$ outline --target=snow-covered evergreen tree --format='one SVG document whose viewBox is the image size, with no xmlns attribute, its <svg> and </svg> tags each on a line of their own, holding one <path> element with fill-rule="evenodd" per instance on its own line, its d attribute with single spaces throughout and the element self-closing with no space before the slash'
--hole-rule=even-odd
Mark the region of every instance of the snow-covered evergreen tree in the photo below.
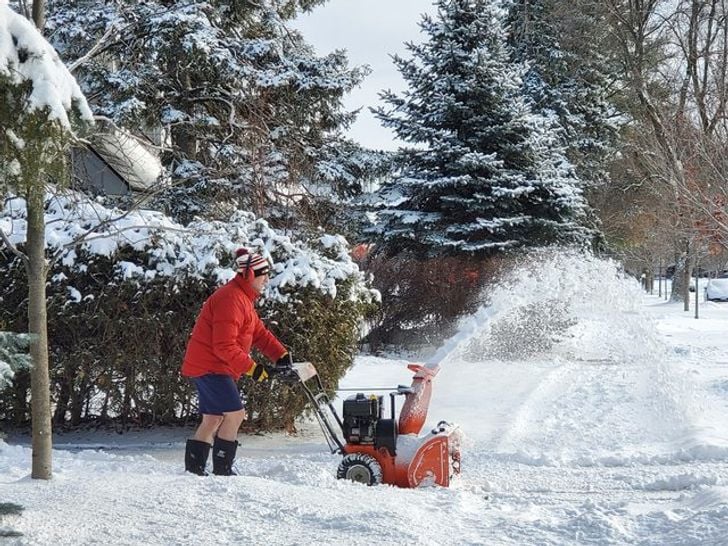
<svg viewBox="0 0 728 546">
<path fill-rule="evenodd" d="M 587 207 L 573 169 L 563 154 L 551 120 L 534 111 L 522 91 L 525 65 L 513 62 L 506 44 L 505 10 L 494 0 L 437 0 L 438 18 L 424 17 L 421 26 L 428 39 L 422 44 L 407 44 L 413 58 L 394 60 L 410 88 L 400 97 L 390 92 L 382 94 L 390 108 L 377 110 L 378 117 L 403 140 L 416 145 L 402 150 L 399 159 L 401 173 L 382 188 L 384 203 L 375 232 L 394 250 L 410 249 L 421 253 L 462 252 L 483 254 L 523 246 L 588 240 L 590 232 L 582 227 Z"/>
<path fill-rule="evenodd" d="M 166 149 L 164 160 L 175 186 L 164 192 L 156 204 L 187 219 L 199 213 L 222 218 L 241 208 L 269 218 L 284 217 L 311 194 L 310 187 L 327 184 L 328 194 L 345 194 L 353 188 L 346 163 L 337 163 L 336 176 L 331 177 L 331 149 L 342 143 L 342 132 L 355 116 L 342 108 L 342 97 L 366 75 L 366 69 L 350 68 L 342 50 L 318 57 L 300 34 L 287 25 L 287 20 L 321 1 L 202 2 L 51 0 L 48 27 L 60 52 L 70 62 L 87 53 L 103 35 L 103 45 L 78 67 L 79 80 L 98 112 L 124 127 L 153 129 L 156 141 Z"/>
<path fill-rule="evenodd" d="M 509 40 L 515 59 L 528 65 L 528 70 L 524 78 L 524 89 L 537 108 L 547 116 L 555 115 L 563 130 L 561 138 L 565 145 L 567 156 L 575 164 L 578 175 L 589 186 L 607 181 L 607 163 L 612 157 L 617 137 L 619 115 L 613 103 L 614 85 L 617 80 L 617 66 L 610 52 L 609 26 L 598 4 L 590 1 L 566 3 L 555 0 L 511 0 L 509 7 Z"/>
<path fill-rule="evenodd" d="M 22 368 L 28 368 L 30 365 L 30 357 L 28 353 L 29 347 L 29 336 L 26 334 L 19 334 L 8 332 L 0 331 L 0 390 L 11 383 L 15 373 Z"/>
</svg>

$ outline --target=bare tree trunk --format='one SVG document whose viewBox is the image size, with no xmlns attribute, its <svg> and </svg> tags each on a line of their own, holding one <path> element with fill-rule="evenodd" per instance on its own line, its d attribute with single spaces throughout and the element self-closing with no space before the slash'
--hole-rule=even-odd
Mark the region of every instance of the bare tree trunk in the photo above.
<svg viewBox="0 0 728 546">
<path fill-rule="evenodd" d="M 192 129 L 191 129 L 187 123 L 176 126 L 172 126 L 172 139 L 175 145 L 181 149 L 189 159 L 193 160 L 197 158 L 197 140 Z M 184 79 L 185 89 L 189 92 L 191 92 L 192 85 L 189 73 L 187 71 L 184 75 Z"/>
<path fill-rule="evenodd" d="M 24 424 L 30 414 L 27 404 L 29 385 L 29 377 L 25 374 L 16 376 L 12 386 L 13 398 L 14 398 L 13 405 L 15 409 L 15 413 L 12 421 L 15 425 L 20 426 Z"/>
<path fill-rule="evenodd" d="M 33 183 L 29 185 L 27 205 L 28 222 L 27 233 L 27 243 L 28 263 L 27 270 L 29 290 L 29 331 L 31 335 L 30 354 L 32 359 L 31 380 L 32 448 L 32 470 L 31 477 L 35 479 L 50 479 L 52 475 L 52 435 L 47 324 L 46 291 L 47 264 L 45 254 L 44 184 Z"/>
<path fill-rule="evenodd" d="M 689 89 L 698 92 L 696 80 L 691 73 L 685 74 L 679 92 L 680 100 L 679 109 L 674 115 L 664 112 L 664 106 L 652 96 L 649 74 L 656 73 L 652 64 L 655 50 L 659 50 L 659 34 L 664 31 L 667 20 L 661 12 L 663 4 L 660 0 L 632 0 L 625 2 L 618 0 L 606 0 L 605 4 L 611 17 L 615 36 L 620 44 L 629 87 L 639 101 L 640 108 L 636 113 L 651 129 L 658 151 L 659 162 L 651 166 L 656 178 L 665 184 L 676 204 L 676 213 L 674 217 L 674 228 L 679 234 L 678 248 L 681 255 L 676 264 L 671 297 L 673 301 L 683 299 L 685 310 L 689 309 L 689 283 L 695 244 L 693 232 L 695 219 L 685 205 L 696 181 L 686 171 L 683 160 L 686 155 L 685 145 L 679 138 L 686 122 L 684 110 Z M 697 61 L 697 46 L 684 45 L 686 66 L 693 67 Z M 703 3 L 696 0 L 692 3 L 691 20 L 694 28 Z"/>
<path fill-rule="evenodd" d="M 692 259 L 688 256 L 684 270 L 681 272 L 682 276 L 682 295 L 684 311 L 690 311 L 690 286 L 692 274 Z"/>
<path fill-rule="evenodd" d="M 32 13 L 33 21 L 38 29 L 43 32 L 45 26 L 45 22 L 46 0 L 33 0 L 32 9 Z"/>
</svg>

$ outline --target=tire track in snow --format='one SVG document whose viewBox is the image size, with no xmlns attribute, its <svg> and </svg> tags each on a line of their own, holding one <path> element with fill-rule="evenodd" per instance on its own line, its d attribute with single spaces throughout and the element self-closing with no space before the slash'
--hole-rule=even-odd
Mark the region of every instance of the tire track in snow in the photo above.
<svg viewBox="0 0 728 546">
<path fill-rule="evenodd" d="M 529 363 L 526 373 L 520 363 L 506 363 L 498 361 L 470 362 L 455 360 L 446 364 L 436 378 L 432 400 L 428 416 L 433 423 L 440 419 L 451 420 L 461 426 L 468 443 L 477 445 L 477 451 L 493 452 L 501 438 L 518 425 L 514 424 L 529 399 L 544 396 L 540 393 L 548 384 L 557 384 L 565 373 L 559 364 L 545 363 Z M 464 403 L 469 407 L 467 412 L 462 411 Z"/>
<path fill-rule="evenodd" d="M 701 430 L 696 421 L 696 413 L 691 404 L 689 388 L 678 382 L 667 366 L 655 364 L 634 365 L 594 362 L 566 361 L 548 375 L 520 402 L 510 423 L 504 428 L 496 444 L 496 451 L 533 464 L 554 463 L 567 460 L 583 464 L 618 464 L 622 461 L 663 456 L 681 451 L 685 446 L 700 444 L 696 435 Z"/>
<path fill-rule="evenodd" d="M 573 364 L 569 362 L 562 362 L 543 376 L 541 381 L 520 401 L 520 405 L 514 410 L 512 419 L 500 430 L 500 435 L 495 437 L 497 452 L 512 452 L 515 446 L 519 445 L 530 432 L 535 414 L 545 406 L 549 405 L 554 396 L 554 392 L 559 390 L 565 379 L 572 372 Z M 520 366 L 522 362 L 514 364 Z"/>
</svg>

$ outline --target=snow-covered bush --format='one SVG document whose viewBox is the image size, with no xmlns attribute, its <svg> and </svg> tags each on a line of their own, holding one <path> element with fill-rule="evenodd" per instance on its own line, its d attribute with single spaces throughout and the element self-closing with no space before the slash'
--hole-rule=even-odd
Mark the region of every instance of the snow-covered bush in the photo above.
<svg viewBox="0 0 728 546">
<path fill-rule="evenodd" d="M 365 285 L 364 276 L 348 255 L 348 245 L 343 237 L 321 233 L 307 241 L 296 240 L 269 227 L 268 223 L 246 212 L 234 212 L 227 221 L 210 221 L 198 219 L 186 225 L 180 224 L 159 212 L 148 210 L 127 211 L 106 207 L 82 194 L 71 191 L 58 191 L 46 197 L 46 237 L 49 248 L 61 265 L 73 274 L 86 272 L 88 265 L 80 255 L 109 257 L 115 263 L 114 278 L 119 281 L 130 280 L 141 286 L 158 277 L 177 279 L 192 277 L 203 279 L 210 278 L 220 283 L 230 280 L 234 275 L 231 265 L 234 251 L 241 246 L 251 247 L 273 261 L 274 274 L 264 299 L 283 303 L 288 301 L 298 288 L 310 287 L 331 297 L 337 296 L 337 283 L 349 278 L 356 279 L 353 299 L 369 300 L 378 296 Z M 0 214 L 0 223 L 14 244 L 23 244 L 25 237 L 26 223 L 24 201 L 19 198 L 7 198 Z M 117 259 L 125 253 L 139 251 L 144 257 L 135 261 Z M 68 299 L 74 301 L 76 294 Z"/>
<path fill-rule="evenodd" d="M 47 243 L 57 259 L 49 276 L 49 324 L 56 406 L 56 421 L 77 423 L 96 417 L 134 420 L 144 423 L 173 422 L 195 415 L 193 391 L 178 372 L 189 333 L 203 301 L 217 286 L 232 278 L 233 250 L 247 245 L 272 259 L 274 274 L 261 302 L 261 314 L 297 358 L 314 360 L 331 389 L 351 363 L 363 314 L 379 297 L 367 284 L 366 279 L 349 256 L 345 239 L 319 232 L 308 241 L 295 240 L 270 228 L 266 222 L 238 211 L 227 222 L 196 220 L 184 226 L 155 211 L 126 212 L 107 208 L 74 192 L 59 192 L 46 198 Z M 290 423 L 303 408 L 302 400 L 271 394 L 269 385 L 257 386 L 249 391 L 249 403 L 258 424 L 269 427 Z M 1 321 L 16 329 L 24 328 L 24 284 L 21 265 L 8 257 L 0 265 Z M 24 208 L 18 199 L 9 199 L 0 215 L 0 225 L 18 245 L 23 241 L 25 227 Z M 8 407 L 0 418 L 8 418 Z"/>
</svg>

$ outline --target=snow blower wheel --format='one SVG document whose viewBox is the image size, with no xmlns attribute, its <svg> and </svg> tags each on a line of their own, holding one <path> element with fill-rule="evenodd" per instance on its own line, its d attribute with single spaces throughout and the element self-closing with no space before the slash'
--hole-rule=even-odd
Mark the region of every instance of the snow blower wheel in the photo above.
<svg viewBox="0 0 728 546">
<path fill-rule="evenodd" d="M 368 485 L 377 485 L 382 483 L 382 470 L 380 464 L 372 457 L 368 455 L 360 453 L 355 453 L 344 456 L 338 467 L 337 474 L 337 479 L 345 479 Z"/>
</svg>

